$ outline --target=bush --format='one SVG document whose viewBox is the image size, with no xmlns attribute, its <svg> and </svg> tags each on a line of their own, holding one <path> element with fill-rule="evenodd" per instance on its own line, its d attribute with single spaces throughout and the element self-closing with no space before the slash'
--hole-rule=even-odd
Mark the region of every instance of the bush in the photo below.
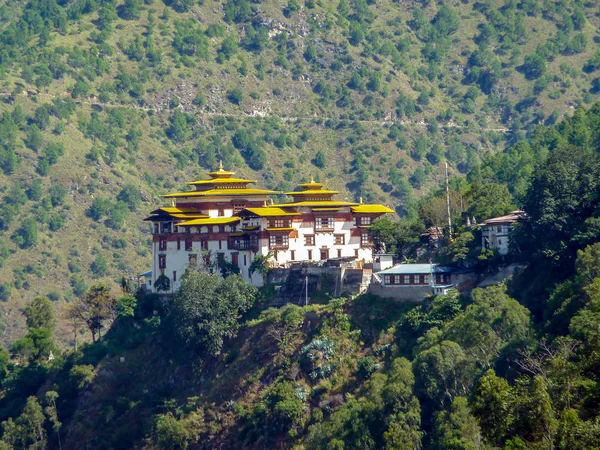
<svg viewBox="0 0 600 450">
<path fill-rule="evenodd" d="M 90 269 L 94 277 L 98 278 L 102 277 L 106 275 L 108 270 L 107 267 L 107 262 L 105 258 L 101 255 L 97 255 L 96 259 L 91 263 Z"/>
<path fill-rule="evenodd" d="M 313 160 L 313 164 L 317 167 L 321 168 L 325 168 L 327 161 L 327 159 L 325 154 L 322 150 L 318 150 L 316 154 L 314 159 Z"/>
<path fill-rule="evenodd" d="M 302 349 L 302 355 L 307 359 L 309 370 L 309 376 L 313 381 L 321 378 L 327 378 L 332 374 L 335 367 L 331 360 L 335 354 L 334 345 L 328 338 L 322 338 L 320 339 L 316 339 Z"/>
<path fill-rule="evenodd" d="M 240 105 L 243 99 L 243 93 L 240 88 L 235 88 L 227 92 L 227 98 L 231 103 L 236 105 Z"/>
<path fill-rule="evenodd" d="M 85 388 L 88 384 L 92 382 L 95 376 L 94 370 L 94 366 L 90 365 L 74 365 L 69 372 L 69 379 L 76 385 L 77 389 L 81 389 Z"/>
<path fill-rule="evenodd" d="M 381 366 L 376 361 L 373 357 L 368 356 L 362 357 L 358 360 L 358 373 L 361 378 L 366 379 L 370 377 L 375 371 L 379 370 Z"/>
</svg>

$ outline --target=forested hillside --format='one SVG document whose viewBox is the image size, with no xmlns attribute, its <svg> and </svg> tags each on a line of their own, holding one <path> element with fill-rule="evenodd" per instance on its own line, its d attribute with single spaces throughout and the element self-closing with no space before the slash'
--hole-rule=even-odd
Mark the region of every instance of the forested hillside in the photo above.
<svg viewBox="0 0 600 450">
<path fill-rule="evenodd" d="M 379 201 L 395 206 L 400 214 L 414 214 L 416 200 L 440 182 L 442 161 L 447 160 L 455 176 L 469 172 L 494 154 L 521 140 L 540 123 L 551 124 L 580 105 L 592 102 L 600 91 L 597 8 L 593 2 L 568 1 L 402 2 L 356 0 L 288 2 L 229 0 L 224 2 L 183 0 L 70 1 L 38 0 L 4 3 L 0 8 L 1 121 L 0 126 L 0 295 L 5 342 L 18 338 L 19 308 L 39 293 L 60 304 L 84 293 L 95 279 L 128 280 L 148 268 L 150 257 L 144 215 L 161 201 L 158 196 L 200 177 L 222 159 L 225 166 L 255 179 L 265 187 L 286 190 L 313 175 L 345 193 L 341 197 Z"/>
<path fill-rule="evenodd" d="M 61 353 L 57 348 L 55 305 L 47 298 L 35 298 L 24 311 L 28 333 L 0 355 L 0 422 L 0 449 L 62 448 L 137 449 L 291 448 L 318 449 L 525 449 L 588 450 L 600 448 L 600 338 L 599 334 L 600 306 L 600 103 L 552 127 L 542 127 L 526 140 L 474 167 L 465 182 L 453 185 L 453 196 L 466 189 L 471 198 L 466 215 L 483 208 L 509 209 L 511 200 L 526 206 L 528 218 L 516 226 L 508 259 L 523 266 L 506 282 L 460 295 L 455 291 L 412 305 L 365 295 L 352 299 L 323 297 L 318 304 L 268 308 L 269 288 L 257 290 L 237 277 L 190 271 L 183 277 L 181 290 L 166 303 L 155 295 L 135 297 L 97 283 L 70 304 L 88 334 L 104 339 Z M 435 191 L 420 205 L 421 217 L 379 222 L 376 233 L 397 254 L 410 254 L 418 227 L 435 220 L 435 208 L 426 209 L 424 203 L 437 203 Z M 498 261 L 475 242 L 471 229 L 460 225 L 453 241 L 444 246 L 438 256 L 491 273 Z"/>
</svg>

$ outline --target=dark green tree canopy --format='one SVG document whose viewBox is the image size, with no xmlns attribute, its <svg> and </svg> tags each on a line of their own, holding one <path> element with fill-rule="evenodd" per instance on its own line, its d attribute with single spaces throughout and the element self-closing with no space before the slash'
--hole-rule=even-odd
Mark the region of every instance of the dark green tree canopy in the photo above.
<svg viewBox="0 0 600 450">
<path fill-rule="evenodd" d="M 176 332 L 184 345 L 198 355 L 215 355 L 220 352 L 225 339 L 236 336 L 239 325 L 239 317 L 253 305 L 256 297 L 256 288 L 244 282 L 237 274 L 224 278 L 216 274 L 188 271 L 181 281 L 181 287 L 173 302 L 172 320 Z"/>
</svg>

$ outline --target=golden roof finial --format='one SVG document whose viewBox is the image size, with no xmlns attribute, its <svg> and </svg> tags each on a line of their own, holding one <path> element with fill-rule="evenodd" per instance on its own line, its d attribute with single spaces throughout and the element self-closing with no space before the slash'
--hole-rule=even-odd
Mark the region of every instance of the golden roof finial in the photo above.
<svg viewBox="0 0 600 450">
<path fill-rule="evenodd" d="M 264 200 L 263 205 L 263 207 L 267 207 L 267 202 L 268 201 Z"/>
<path fill-rule="evenodd" d="M 219 162 L 219 171 L 224 171 L 222 161 L 221 159 Z"/>
<path fill-rule="evenodd" d="M 315 183 L 313 175 L 311 174 L 310 184 L 311 183 Z"/>
<path fill-rule="evenodd" d="M 270 198 L 270 204 L 273 205 L 274 203 L 274 202 L 273 198 Z"/>
<path fill-rule="evenodd" d="M 171 200 L 171 207 L 175 207 L 176 205 L 175 200 L 173 197 Z"/>
<path fill-rule="evenodd" d="M 363 204 L 363 199 L 361 196 L 359 199 L 359 203 L 362 204 Z"/>
</svg>

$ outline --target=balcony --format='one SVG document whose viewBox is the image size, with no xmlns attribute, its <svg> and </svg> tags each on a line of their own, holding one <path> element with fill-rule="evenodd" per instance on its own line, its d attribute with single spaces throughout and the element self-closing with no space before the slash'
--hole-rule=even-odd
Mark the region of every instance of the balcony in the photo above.
<svg viewBox="0 0 600 450">
<path fill-rule="evenodd" d="M 333 226 L 329 227 L 330 226 L 321 226 L 319 227 L 315 226 L 315 233 L 320 233 L 331 232 L 331 234 L 335 230 Z"/>
<path fill-rule="evenodd" d="M 231 250 L 247 250 L 258 251 L 258 244 L 257 240 L 249 240 L 245 239 L 241 240 L 235 240 L 229 239 L 227 244 L 227 248 Z"/>
<path fill-rule="evenodd" d="M 270 244 L 269 247 L 270 250 L 288 250 L 289 248 L 289 244 Z"/>
</svg>

